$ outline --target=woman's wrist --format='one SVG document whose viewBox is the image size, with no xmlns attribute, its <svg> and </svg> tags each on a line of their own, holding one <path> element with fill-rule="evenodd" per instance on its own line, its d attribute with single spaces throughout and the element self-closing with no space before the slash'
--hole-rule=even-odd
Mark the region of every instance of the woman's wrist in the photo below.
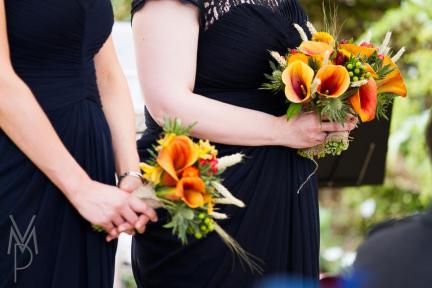
<svg viewBox="0 0 432 288">
<path fill-rule="evenodd" d="M 287 120 L 286 116 L 284 115 L 285 116 L 274 117 L 273 120 L 272 129 L 270 129 L 272 134 L 271 139 L 272 137 L 272 145 L 279 146 L 289 147 L 293 147 L 293 143 L 292 143 L 294 135 L 293 134 L 292 127 L 291 123 L 293 122 Z"/>
<path fill-rule="evenodd" d="M 142 172 L 138 171 L 127 171 L 122 174 L 118 176 L 118 185 L 120 185 L 123 179 L 124 179 L 128 177 L 134 178 L 140 180 L 142 183 L 143 181 L 143 176 Z"/>
<path fill-rule="evenodd" d="M 77 199 L 79 196 L 79 194 L 88 189 L 85 188 L 88 187 L 92 181 L 92 179 L 84 172 L 86 171 L 79 171 L 73 176 L 69 176 L 62 180 L 61 187 L 60 188 L 71 203 L 75 205 L 78 202 Z"/>
<path fill-rule="evenodd" d="M 130 153 L 127 157 L 123 157 L 119 160 L 116 171 L 118 176 L 119 177 L 127 172 L 141 172 L 139 165 L 140 162 L 138 153 Z"/>
</svg>

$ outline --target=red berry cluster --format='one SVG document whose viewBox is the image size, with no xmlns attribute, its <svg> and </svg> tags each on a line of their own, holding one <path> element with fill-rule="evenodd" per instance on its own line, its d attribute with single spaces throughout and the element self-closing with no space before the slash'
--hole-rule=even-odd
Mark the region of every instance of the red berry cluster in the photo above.
<svg viewBox="0 0 432 288">
<path fill-rule="evenodd" d="M 201 166 L 209 166 L 211 170 L 214 174 L 217 174 L 219 171 L 217 167 L 218 166 L 218 162 L 217 158 L 213 156 L 213 158 L 209 160 L 202 159 L 198 161 Z M 210 170 L 209 173 L 210 175 Z"/>
</svg>

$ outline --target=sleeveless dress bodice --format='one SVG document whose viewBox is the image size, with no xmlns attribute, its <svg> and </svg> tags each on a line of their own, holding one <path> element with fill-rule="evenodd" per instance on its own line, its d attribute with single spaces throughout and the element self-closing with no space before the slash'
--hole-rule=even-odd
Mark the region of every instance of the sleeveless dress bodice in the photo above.
<svg viewBox="0 0 432 288">
<path fill-rule="evenodd" d="M 94 58 L 110 35 L 113 23 L 113 11 L 109 0 L 5 0 L 8 37 L 12 64 L 15 71 L 30 89 L 46 114 L 61 140 L 70 153 L 92 179 L 106 184 L 115 185 L 115 164 L 109 127 L 102 109 L 96 78 Z M 104 234 L 95 232 L 87 221 L 83 219 L 62 193 L 18 148 L 7 136 L 4 131 L 0 130 L 0 215 L 0 287 L 103 288 L 113 286 L 116 242 L 106 243 Z M 12 217 L 20 232 L 24 233 L 33 219 L 37 246 L 31 241 L 27 250 L 21 253 L 8 253 L 8 246 L 18 244 L 11 242 Z M 13 267 L 23 267 L 29 264 L 27 268 L 15 272 Z M 31 261 L 29 250 L 33 253 Z"/>
<path fill-rule="evenodd" d="M 46 0 L 42 1 L 20 0 L 6 0 L 7 25 L 12 62 L 16 72 L 29 86 L 43 108 L 51 110 L 88 98 L 98 102 L 99 98 L 96 81 L 94 62 L 94 57 L 110 34 L 113 22 L 113 16 L 110 2 L 106 0 L 95 0 L 91 1 L 79 0 Z"/>
</svg>

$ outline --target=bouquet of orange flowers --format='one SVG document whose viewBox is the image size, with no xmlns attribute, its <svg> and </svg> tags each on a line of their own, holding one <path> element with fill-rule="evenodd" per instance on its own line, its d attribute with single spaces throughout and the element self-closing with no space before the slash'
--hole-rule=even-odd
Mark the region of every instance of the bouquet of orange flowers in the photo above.
<svg viewBox="0 0 432 288">
<path fill-rule="evenodd" d="M 148 150 L 151 156 L 147 162 L 140 164 L 146 184 L 133 193 L 139 197 L 146 200 L 154 208 L 161 208 L 166 209 L 169 215 L 169 220 L 164 227 L 171 230 L 184 244 L 188 243 L 189 235 L 195 238 L 200 239 L 215 231 L 233 252 L 246 262 L 252 270 L 259 270 L 259 266 L 251 259 L 252 255 L 243 250 L 238 243 L 219 226 L 218 221 L 229 218 L 226 214 L 218 212 L 218 205 L 235 205 L 239 207 L 245 207 L 244 203 L 232 195 L 227 188 L 222 185 L 221 173 L 228 168 L 242 162 L 244 155 L 238 154 L 217 158 L 218 152 L 215 147 L 207 140 L 194 141 L 189 135 L 193 126 L 184 127 L 179 119 L 171 121 L 165 121 L 161 137 L 153 148 Z"/>
<path fill-rule="evenodd" d="M 396 63 L 406 50 L 403 48 L 393 55 L 390 45 L 391 31 L 387 34 L 381 46 L 375 46 L 370 40 L 370 36 L 356 45 L 353 40 L 343 40 L 339 41 L 331 34 L 327 32 L 318 32 L 309 21 L 307 26 L 312 37 L 311 41 L 306 32 L 299 24 L 293 24 L 303 40 L 297 49 L 290 49 L 287 55 L 281 55 L 277 52 L 272 51 L 271 55 L 276 63 L 271 62 L 272 74 L 266 76 L 270 82 L 264 84 L 261 88 L 276 92 L 283 91 L 289 103 L 287 118 L 295 117 L 300 111 L 315 111 L 322 120 L 333 122 L 344 123 L 349 115 L 357 115 L 363 123 L 378 118 L 386 118 L 387 110 L 396 96 L 407 96 L 407 90 L 399 69 Z M 325 143 L 316 147 L 299 150 L 299 154 L 307 158 L 324 157 L 328 155 L 339 155 L 349 147 L 349 133 L 334 132 L 329 134 Z"/>
</svg>

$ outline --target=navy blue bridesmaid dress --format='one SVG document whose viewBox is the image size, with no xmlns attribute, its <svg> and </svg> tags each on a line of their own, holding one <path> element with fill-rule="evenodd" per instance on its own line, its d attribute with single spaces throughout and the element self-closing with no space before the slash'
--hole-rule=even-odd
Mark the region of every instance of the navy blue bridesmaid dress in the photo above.
<svg viewBox="0 0 432 288">
<path fill-rule="evenodd" d="M 296 191 L 314 169 L 314 164 L 309 160 L 299 157 L 294 149 L 273 146 L 261 147 L 243 147 L 217 144 L 221 156 L 242 151 L 247 157 L 245 163 L 228 170 L 223 177 L 228 188 L 248 206 L 244 209 L 227 206 L 225 212 L 230 216 L 229 220 L 221 222 L 223 228 L 239 242 L 243 248 L 263 261 L 264 275 L 252 274 L 237 261 L 233 262 L 232 254 L 216 234 L 198 241 L 192 239 L 188 246 L 182 247 L 179 241 L 163 226 L 166 215 L 159 210 L 159 223 L 149 225 L 145 234 L 135 236 L 133 243 L 133 270 L 139 287 L 212 288 L 251 287 L 256 280 L 271 274 L 289 274 L 317 281 L 319 273 L 319 223 L 317 182 L 315 176 L 298 195 Z M 269 65 L 270 56 L 268 50 L 275 50 L 286 54 L 287 48 L 295 48 L 302 42 L 292 23 L 306 26 L 307 17 L 297 0 L 181 0 L 197 6 L 201 15 L 201 26 L 198 47 L 195 93 L 223 102 L 280 116 L 286 111 L 286 100 L 283 94 L 275 95 L 258 89 L 266 80 L 263 74 L 271 72 Z M 138 143 L 141 160 L 148 160 L 147 150 L 159 135 L 160 129 L 147 111 L 146 116 L 148 129 Z M 133 13 L 145 6 L 145 0 L 136 0 L 133 4 Z"/>
<path fill-rule="evenodd" d="M 30 88 L 50 120 L 64 144 L 77 161 L 87 172 L 92 179 L 108 184 L 115 184 L 115 166 L 110 131 L 102 109 L 96 81 L 94 57 L 110 35 L 113 23 L 112 7 L 109 0 L 5 0 L 8 35 L 13 66 L 16 72 Z M 61 192 L 33 164 L 0 129 L 0 287 L 83 288 L 113 287 L 116 242 L 107 244 L 103 234 L 93 231 L 90 224 L 82 218 Z"/>
</svg>

